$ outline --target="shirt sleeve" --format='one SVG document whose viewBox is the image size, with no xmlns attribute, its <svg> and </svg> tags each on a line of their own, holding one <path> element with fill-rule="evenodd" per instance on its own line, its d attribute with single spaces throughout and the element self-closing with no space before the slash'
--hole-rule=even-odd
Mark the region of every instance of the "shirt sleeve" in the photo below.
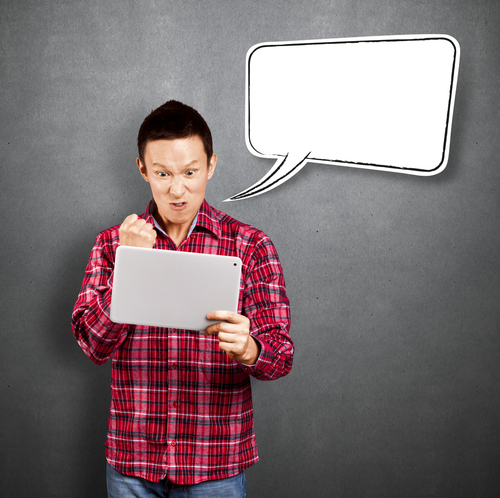
<svg viewBox="0 0 500 498">
<path fill-rule="evenodd" d="M 98 365 L 103 364 L 111 357 L 113 353 L 123 342 L 127 336 L 129 326 L 112 322 L 109 315 L 113 278 L 114 264 L 106 253 L 102 233 L 97 238 L 90 255 L 81 289 L 74 307 L 72 318 L 72 327 L 75 338 L 87 356 Z"/>
<path fill-rule="evenodd" d="M 266 235 L 257 245 L 247 271 L 242 313 L 250 319 L 250 333 L 260 344 L 261 350 L 256 365 L 248 366 L 242 364 L 242 368 L 250 375 L 260 380 L 274 380 L 286 375 L 290 372 L 293 360 L 294 346 L 289 334 L 290 326 L 290 307 L 285 285 L 282 267 L 276 250 L 270 239 Z"/>
</svg>

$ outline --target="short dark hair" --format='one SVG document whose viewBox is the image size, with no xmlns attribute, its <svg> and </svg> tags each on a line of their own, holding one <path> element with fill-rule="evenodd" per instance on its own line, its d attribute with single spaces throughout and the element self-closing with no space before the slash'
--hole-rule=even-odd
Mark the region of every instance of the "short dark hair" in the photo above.
<svg viewBox="0 0 500 498">
<path fill-rule="evenodd" d="M 157 140 L 170 140 L 186 138 L 193 136 L 198 136 L 202 141 L 207 157 L 207 162 L 209 162 L 213 154 L 213 148 L 211 132 L 206 122 L 200 114 L 193 108 L 180 102 L 174 100 L 170 100 L 150 113 L 145 119 L 140 128 L 137 141 L 138 145 L 139 158 L 145 165 L 144 158 L 147 143 Z"/>
</svg>

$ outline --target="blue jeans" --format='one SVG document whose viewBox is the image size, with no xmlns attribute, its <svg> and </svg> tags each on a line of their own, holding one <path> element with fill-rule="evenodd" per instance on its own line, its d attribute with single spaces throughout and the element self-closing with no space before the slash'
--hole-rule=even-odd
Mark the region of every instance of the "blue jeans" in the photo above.
<svg viewBox="0 0 500 498">
<path fill-rule="evenodd" d="M 246 480 L 243 472 L 232 477 L 210 481 L 206 481 L 192 485 L 176 485 L 165 479 L 158 483 L 149 481 L 141 478 L 124 475 L 116 471 L 107 463 L 107 478 L 108 498 L 145 498 L 149 497 L 176 498 L 245 498 L 246 494 Z"/>
</svg>

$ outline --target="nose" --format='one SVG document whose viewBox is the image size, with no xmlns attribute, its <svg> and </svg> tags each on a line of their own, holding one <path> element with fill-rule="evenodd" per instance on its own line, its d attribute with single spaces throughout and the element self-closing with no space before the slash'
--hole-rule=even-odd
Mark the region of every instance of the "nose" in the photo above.
<svg viewBox="0 0 500 498">
<path fill-rule="evenodd" d="M 184 184 L 180 178 L 176 178 L 174 177 L 170 186 L 170 194 L 174 197 L 179 198 L 183 195 L 185 191 L 185 187 Z"/>
</svg>

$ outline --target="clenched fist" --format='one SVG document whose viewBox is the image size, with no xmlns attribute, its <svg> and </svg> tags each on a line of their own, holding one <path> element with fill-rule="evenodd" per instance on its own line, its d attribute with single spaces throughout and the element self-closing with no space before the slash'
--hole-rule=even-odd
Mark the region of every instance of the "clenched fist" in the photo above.
<svg viewBox="0 0 500 498">
<path fill-rule="evenodd" d="M 119 234 L 120 244 L 124 246 L 133 246 L 138 247 L 151 248 L 154 246 L 157 234 L 152 224 L 148 223 L 143 219 L 139 219 L 136 214 L 130 214 L 124 221 L 120 227 Z"/>
</svg>

